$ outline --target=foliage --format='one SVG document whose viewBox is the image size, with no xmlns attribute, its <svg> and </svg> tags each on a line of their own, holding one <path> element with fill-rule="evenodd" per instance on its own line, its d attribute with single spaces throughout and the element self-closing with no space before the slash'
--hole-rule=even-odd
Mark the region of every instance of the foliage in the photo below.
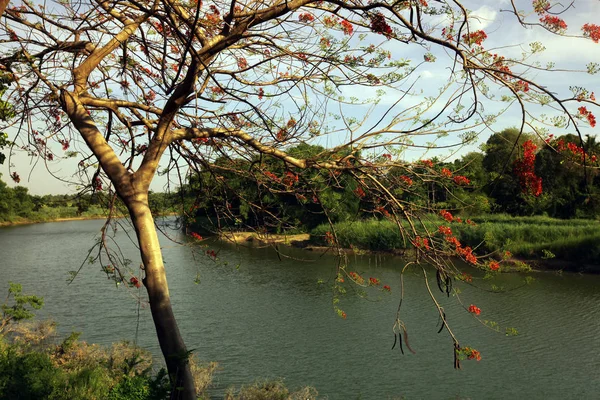
<svg viewBox="0 0 600 400">
<path fill-rule="evenodd" d="M 15 323 L 24 320 L 33 318 L 35 316 L 31 309 L 38 310 L 44 305 L 43 298 L 33 295 L 26 295 L 22 294 L 22 285 L 15 283 L 9 282 L 9 289 L 7 298 L 1 308 L 2 310 L 2 317 L 0 321 L 0 335 L 11 323 Z"/>
<path fill-rule="evenodd" d="M 229 389 L 225 396 L 225 400 L 313 400 L 317 398 L 318 393 L 314 388 L 306 387 L 294 392 L 290 392 L 290 391 L 281 380 L 276 380 L 272 381 L 259 381 L 251 385 L 243 386 L 238 393 L 233 389 Z"/>
</svg>

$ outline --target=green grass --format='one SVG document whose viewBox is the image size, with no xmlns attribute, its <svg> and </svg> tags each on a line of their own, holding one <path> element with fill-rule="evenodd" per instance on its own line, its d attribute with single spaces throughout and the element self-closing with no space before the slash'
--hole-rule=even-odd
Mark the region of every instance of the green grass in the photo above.
<svg viewBox="0 0 600 400">
<path fill-rule="evenodd" d="M 474 218 L 475 226 L 462 223 L 448 223 L 437 216 L 431 215 L 424 217 L 422 225 L 415 221 L 418 233 L 425 236 L 427 230 L 435 237 L 441 236 L 437 231 L 439 225 L 449 225 L 462 244 L 476 248 L 479 254 L 507 250 L 516 256 L 529 259 L 540 259 L 554 255 L 557 259 L 574 262 L 598 264 L 600 259 L 600 222 L 592 220 L 562 220 L 545 217 L 512 217 L 505 215 L 491 215 Z M 404 242 L 396 224 L 391 221 L 375 219 L 335 224 L 335 229 L 341 247 L 352 247 L 374 251 L 387 251 L 411 247 Z M 311 232 L 312 243 L 325 244 L 325 233 L 332 230 L 329 225 L 321 225 Z M 404 221 L 402 225 L 408 229 L 408 224 Z"/>
</svg>

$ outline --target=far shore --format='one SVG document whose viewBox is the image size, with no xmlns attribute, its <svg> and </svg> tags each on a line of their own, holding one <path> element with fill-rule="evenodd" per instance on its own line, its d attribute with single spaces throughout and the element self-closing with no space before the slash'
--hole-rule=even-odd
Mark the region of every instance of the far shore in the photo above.
<svg viewBox="0 0 600 400">
<path fill-rule="evenodd" d="M 283 245 L 302 249 L 304 250 L 325 253 L 329 252 L 335 254 L 337 249 L 326 246 L 314 245 L 310 243 L 310 234 L 294 234 L 290 235 L 282 234 L 265 234 L 248 231 L 242 231 L 238 232 L 224 232 L 219 235 L 219 239 L 237 244 L 241 244 L 246 243 L 260 246 Z M 532 272 L 560 272 L 564 271 L 597 274 L 598 269 L 596 265 L 584 264 L 557 259 L 537 259 L 514 257 L 501 261 L 503 267 L 501 271 L 506 273 L 515 272 L 523 272 L 522 265 L 525 264 L 530 267 Z M 350 255 L 384 255 L 404 258 L 408 255 L 413 254 L 410 249 L 393 249 L 386 251 L 375 251 L 356 248 L 340 248 L 339 250 L 345 254 Z"/>
<path fill-rule="evenodd" d="M 0 227 L 6 227 L 24 225 L 37 224 L 42 223 L 65 222 L 73 221 L 92 220 L 106 219 L 109 216 L 105 215 L 93 215 L 91 216 L 65 217 L 43 220 L 21 219 L 14 221 L 0 221 Z M 156 215 L 153 217 L 161 217 L 179 215 L 176 213 L 166 213 L 162 214 Z M 112 218 L 126 218 L 126 215 L 121 214 L 112 216 Z"/>
</svg>

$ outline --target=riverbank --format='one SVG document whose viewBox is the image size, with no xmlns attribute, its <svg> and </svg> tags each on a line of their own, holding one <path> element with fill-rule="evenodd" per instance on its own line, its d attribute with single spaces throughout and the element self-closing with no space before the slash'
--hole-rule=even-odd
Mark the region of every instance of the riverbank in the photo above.
<svg viewBox="0 0 600 400">
<path fill-rule="evenodd" d="M 439 231 L 439 226 L 447 226 L 463 245 L 472 247 L 477 254 L 489 254 L 493 258 L 502 259 L 507 251 L 512 255 L 503 263 L 508 269 L 519 269 L 523 262 L 536 269 L 545 270 L 564 270 L 577 272 L 600 273 L 600 222 L 587 220 L 561 220 L 544 217 L 511 217 L 503 215 L 490 215 L 472 219 L 471 224 L 445 221 L 436 216 L 427 216 L 418 230 L 422 237 L 439 238 L 443 243 L 443 236 Z M 362 221 L 347 222 L 335 224 L 333 229 L 341 246 L 345 248 L 354 248 L 364 251 L 401 253 L 409 250 L 411 246 L 406 244 L 396 224 L 392 221 L 371 219 Z M 311 245 L 326 246 L 327 232 L 333 231 L 330 225 L 322 225 L 311 231 Z"/>
<path fill-rule="evenodd" d="M 106 219 L 108 215 L 104 214 L 91 214 L 87 215 L 78 216 L 70 217 L 60 217 L 40 219 L 36 219 L 17 217 L 10 221 L 0 221 L 0 227 L 5 227 L 25 225 L 36 224 L 40 223 L 61 222 L 78 221 L 89 220 Z M 154 216 L 155 218 L 160 217 L 176 216 L 179 214 L 175 212 L 169 213 L 162 213 Z M 117 214 L 112 216 L 112 218 L 125 218 L 128 216 L 124 214 Z"/>
</svg>

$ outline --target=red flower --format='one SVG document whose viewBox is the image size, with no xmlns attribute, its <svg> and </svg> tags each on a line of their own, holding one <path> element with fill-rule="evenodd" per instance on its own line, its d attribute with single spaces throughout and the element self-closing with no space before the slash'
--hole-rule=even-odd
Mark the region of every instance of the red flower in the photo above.
<svg viewBox="0 0 600 400">
<path fill-rule="evenodd" d="M 380 280 L 376 278 L 370 277 L 369 280 L 369 284 L 372 285 L 380 285 Z"/>
<path fill-rule="evenodd" d="M 11 177 L 16 184 L 20 183 L 20 179 L 21 181 L 19 174 L 15 172 L 12 172 L 11 175 Z"/>
<path fill-rule="evenodd" d="M 491 271 L 498 271 L 500 267 L 498 262 L 493 261 L 489 263 L 489 267 Z"/>
<path fill-rule="evenodd" d="M 540 22 L 549 30 L 555 32 L 559 32 L 563 31 L 567 29 L 567 24 L 561 18 L 547 14 L 541 18 L 540 17 Z"/>
<path fill-rule="evenodd" d="M 452 177 L 452 173 L 449 169 L 445 168 L 442 168 L 441 170 L 441 174 L 445 177 L 449 178 Z"/>
<path fill-rule="evenodd" d="M 304 22 L 306 23 L 314 21 L 315 18 L 312 14 L 308 13 L 301 13 L 299 16 L 299 20 L 300 22 Z"/>
<path fill-rule="evenodd" d="M 413 180 L 410 177 L 403 175 L 399 177 L 401 178 L 400 179 L 409 186 L 410 186 L 413 184 Z"/>
<path fill-rule="evenodd" d="M 481 46 L 483 41 L 487 38 L 487 34 L 482 30 L 481 30 L 468 34 L 464 34 L 462 37 L 465 42 L 470 46 L 474 44 L 480 46 Z"/>
<path fill-rule="evenodd" d="M 481 309 L 476 306 L 472 304 L 471 304 L 468 309 L 468 310 L 470 313 L 474 313 L 476 315 L 480 315 L 481 313 Z"/>
<path fill-rule="evenodd" d="M 342 26 L 342 31 L 347 35 L 352 35 L 353 31 L 353 25 L 349 22 L 345 20 L 342 19 L 340 22 L 341 28 Z"/>
<path fill-rule="evenodd" d="M 438 231 L 439 229 L 439 232 L 445 235 L 452 235 L 452 229 L 446 226 L 439 226 Z"/>
<path fill-rule="evenodd" d="M 195 239 L 200 241 L 203 240 L 203 237 L 197 233 L 195 232 L 191 232 L 189 235 Z"/>
<path fill-rule="evenodd" d="M 523 193 L 531 194 L 537 197 L 542 193 L 542 179 L 535 174 L 535 160 L 536 158 L 535 151 L 537 147 L 531 140 L 527 140 L 523 145 L 523 158 L 516 160 L 513 164 L 514 173 L 518 176 Z M 561 147 L 559 142 L 559 152 Z"/>
<path fill-rule="evenodd" d="M 366 197 L 365 196 L 366 194 L 363 189 L 359 186 L 354 191 L 355 194 L 360 198 Z"/>
<path fill-rule="evenodd" d="M 391 291 L 391 287 L 389 285 L 385 285 L 384 284 L 383 289 L 388 291 L 389 292 Z"/>
<path fill-rule="evenodd" d="M 460 278 L 464 281 L 469 283 L 472 282 L 472 275 L 469 274 L 465 272 L 463 272 Z"/>
<path fill-rule="evenodd" d="M 446 221 L 451 222 L 452 222 L 454 218 L 451 213 L 445 210 L 441 210 L 440 213 L 440 214 Z"/>
<path fill-rule="evenodd" d="M 130 283 L 137 288 L 141 287 L 141 283 L 136 277 L 132 277 L 130 280 Z"/>
<path fill-rule="evenodd" d="M 578 108 L 579 114 L 588 120 L 589 123 L 592 128 L 596 126 L 596 120 L 594 115 L 589 111 L 588 111 L 586 107 L 583 106 Z"/>
<path fill-rule="evenodd" d="M 364 283 L 364 279 L 358 273 L 354 272 L 350 272 L 349 275 L 352 280 L 359 284 L 363 284 Z"/>
<path fill-rule="evenodd" d="M 456 175 L 458 176 L 454 176 L 453 181 L 454 179 L 455 184 L 460 185 L 468 185 L 470 184 L 470 180 L 464 176 Z"/>
<path fill-rule="evenodd" d="M 418 248 L 423 248 L 426 250 L 430 250 L 429 238 L 421 238 L 420 236 L 416 236 L 415 238 L 414 245 Z"/>
<path fill-rule="evenodd" d="M 371 16 L 370 28 L 373 32 L 385 35 L 387 38 L 391 38 L 393 35 L 393 30 L 386 21 L 385 17 L 380 13 L 378 13 Z"/>
<path fill-rule="evenodd" d="M 584 37 L 587 37 L 591 39 L 597 44 L 600 40 L 600 26 L 593 24 L 589 24 L 587 23 L 583 25 L 582 29 Z"/>
<path fill-rule="evenodd" d="M 432 168 L 433 166 L 433 162 L 430 160 L 420 160 L 420 163 L 428 167 Z"/>
</svg>

